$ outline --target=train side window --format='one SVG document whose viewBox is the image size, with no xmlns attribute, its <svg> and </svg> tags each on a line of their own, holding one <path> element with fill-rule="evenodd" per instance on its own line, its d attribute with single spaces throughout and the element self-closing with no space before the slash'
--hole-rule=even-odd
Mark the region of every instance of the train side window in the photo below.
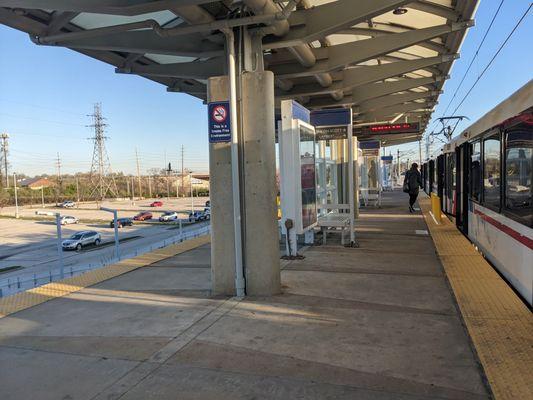
<svg viewBox="0 0 533 400">
<path fill-rule="evenodd" d="M 470 195 L 471 199 L 476 201 L 480 201 L 481 187 L 480 183 L 481 181 L 481 144 L 479 140 L 471 144 L 471 162 L 470 185 Z"/>
<path fill-rule="evenodd" d="M 533 226 L 532 199 L 533 149 L 533 126 L 524 124 L 506 132 L 505 194 L 505 207 L 507 211 L 511 213 L 514 219 L 529 226 Z"/>
<path fill-rule="evenodd" d="M 484 140 L 483 163 L 483 203 L 484 205 L 499 211 L 500 207 L 500 194 L 501 178 L 500 174 L 501 166 L 501 146 L 499 134 L 497 135 L 491 136 Z"/>
</svg>

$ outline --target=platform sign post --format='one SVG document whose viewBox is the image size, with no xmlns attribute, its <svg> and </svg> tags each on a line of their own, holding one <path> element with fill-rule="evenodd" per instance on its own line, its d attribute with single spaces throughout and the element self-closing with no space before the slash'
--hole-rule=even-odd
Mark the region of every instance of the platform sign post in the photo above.
<svg viewBox="0 0 533 400">
<path fill-rule="evenodd" d="M 231 119 L 229 102 L 226 101 L 222 102 L 211 102 L 208 106 L 208 117 L 209 139 L 209 143 L 216 143 L 231 142 Z"/>
</svg>

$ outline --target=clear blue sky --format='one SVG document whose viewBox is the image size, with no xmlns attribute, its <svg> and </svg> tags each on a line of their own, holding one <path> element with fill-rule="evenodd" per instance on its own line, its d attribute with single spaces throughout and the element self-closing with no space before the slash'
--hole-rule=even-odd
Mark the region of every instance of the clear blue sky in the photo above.
<svg viewBox="0 0 533 400">
<path fill-rule="evenodd" d="M 465 120 L 458 125 L 455 133 L 457 134 L 474 122 L 533 78 L 533 54 L 532 50 L 533 32 L 532 10 L 528 14 L 498 56 L 459 109 L 455 114 L 467 116 L 470 120 Z M 429 127 L 429 131 L 435 130 L 439 131 L 442 125 L 434 120 L 442 116 L 444 111 L 450 102 L 480 43 L 500 3 L 500 0 L 482 0 L 478 8 L 475 19 L 476 25 L 469 30 L 460 52 L 462 57 L 456 61 L 450 73 L 451 77 L 444 85 L 444 92 L 439 98 L 439 102 L 432 116 L 433 120 Z M 522 0 L 506 0 L 501 9 L 479 53 L 455 98 L 449 107 L 446 115 L 451 115 L 464 96 L 510 32 L 529 6 L 530 1 Z M 388 148 L 385 152 L 395 154 L 397 149 L 412 160 L 419 160 L 418 143 Z M 436 141 L 432 147 L 434 151 L 442 147 L 440 142 Z"/>
<path fill-rule="evenodd" d="M 155 167 L 165 167 L 165 149 L 167 160 L 178 166 L 181 145 L 185 145 L 185 166 L 195 171 L 208 171 L 208 152 L 206 110 L 201 101 L 188 95 L 166 92 L 165 87 L 140 77 L 115 74 L 113 67 L 66 49 L 34 46 L 26 34 L 0 25 L 0 132 L 10 132 L 11 163 L 13 171 L 29 174 L 55 173 L 55 157 L 59 151 L 64 172 L 87 171 L 90 166 L 92 151 L 91 130 L 85 126 L 92 123 L 87 115 L 92 113 L 93 103 L 100 102 L 109 124 L 107 146 L 113 170 L 135 173 L 135 147 L 138 148 L 142 172 Z M 531 47 L 533 28 L 530 12 L 510 41 L 457 113 L 468 117 L 473 122 L 532 78 L 533 53 Z M 478 57 L 450 109 L 452 111 L 522 14 L 530 4 L 527 0 L 506 0 L 504 5 Z M 462 49 L 461 59 L 456 62 L 451 73 L 452 77 L 446 84 L 434 117 L 439 117 L 448 104 L 472 57 L 498 5 L 500 0 L 485 0 L 480 3 L 476 18 L 476 26 L 470 30 Z M 417 144 L 400 146 L 402 151 L 411 151 L 418 158 Z M 467 122 L 460 125 L 458 129 L 467 127 Z M 387 149 L 395 153 L 397 148 Z"/>
</svg>

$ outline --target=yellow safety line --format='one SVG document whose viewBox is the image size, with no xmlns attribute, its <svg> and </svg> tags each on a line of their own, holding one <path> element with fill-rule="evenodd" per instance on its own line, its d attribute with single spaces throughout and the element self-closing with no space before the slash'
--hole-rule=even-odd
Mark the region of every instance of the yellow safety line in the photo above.
<svg viewBox="0 0 533 400">
<path fill-rule="evenodd" d="M 533 316 L 528 308 L 475 248 L 447 218 L 442 218 L 441 224 L 437 225 L 429 215 L 430 201 L 422 198 L 419 202 L 436 248 L 459 307 L 466 326 L 486 375 L 494 396 L 497 400 L 510 399 L 533 399 Z"/>
<path fill-rule="evenodd" d="M 204 235 L 181 243 L 172 245 L 128 259 L 123 260 L 115 264 L 89 271 L 83 274 L 44 285 L 0 299 L 0 318 L 45 302 L 56 298 L 61 297 L 142 267 L 149 266 L 154 263 L 162 260 L 185 252 L 206 244 L 210 242 L 210 235 Z"/>
</svg>

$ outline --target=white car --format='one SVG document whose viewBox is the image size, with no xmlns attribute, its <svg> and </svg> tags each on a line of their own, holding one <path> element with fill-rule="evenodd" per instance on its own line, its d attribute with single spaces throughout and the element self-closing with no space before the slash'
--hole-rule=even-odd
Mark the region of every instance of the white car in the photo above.
<svg viewBox="0 0 533 400">
<path fill-rule="evenodd" d="M 73 216 L 62 216 L 60 219 L 60 220 L 61 225 L 74 224 L 78 224 L 79 222 L 78 218 L 77 218 Z"/>
<path fill-rule="evenodd" d="M 178 213 L 176 212 L 166 212 L 160 216 L 159 221 L 161 222 L 165 222 L 174 221 L 178 219 Z"/>
<path fill-rule="evenodd" d="M 72 201 L 64 201 L 60 206 L 64 208 L 71 208 L 75 207 L 76 204 Z"/>
<path fill-rule="evenodd" d="M 73 234 L 69 239 L 62 241 L 62 250 L 73 250 L 80 251 L 84 247 L 90 245 L 98 246 L 101 242 L 101 236 L 98 232 L 94 231 L 80 231 Z"/>
</svg>

